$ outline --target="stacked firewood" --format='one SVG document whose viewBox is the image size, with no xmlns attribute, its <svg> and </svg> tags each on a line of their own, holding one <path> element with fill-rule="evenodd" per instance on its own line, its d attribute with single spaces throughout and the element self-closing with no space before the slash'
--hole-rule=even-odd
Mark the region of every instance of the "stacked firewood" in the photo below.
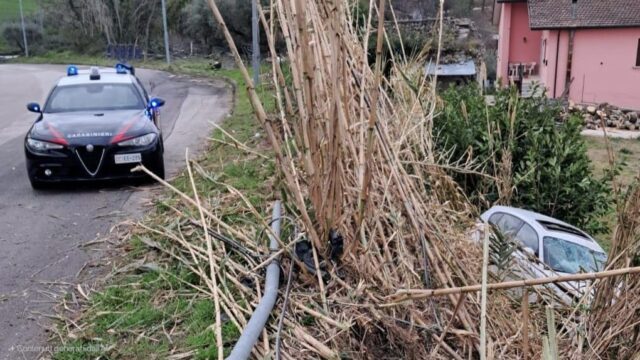
<svg viewBox="0 0 640 360">
<path fill-rule="evenodd" d="M 584 120 L 584 126 L 588 129 L 597 129 L 603 127 L 608 127 L 626 130 L 640 130 L 640 124 L 638 112 L 627 109 L 624 109 L 605 103 L 597 105 L 577 105 L 570 101 L 568 108 L 569 113 L 574 113 L 580 115 Z"/>
</svg>

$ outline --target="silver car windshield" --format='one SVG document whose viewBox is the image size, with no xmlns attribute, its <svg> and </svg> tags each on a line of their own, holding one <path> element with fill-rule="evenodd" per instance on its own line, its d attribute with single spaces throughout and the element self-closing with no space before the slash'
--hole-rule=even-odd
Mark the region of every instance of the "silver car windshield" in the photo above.
<svg viewBox="0 0 640 360">
<path fill-rule="evenodd" d="M 145 105 L 140 95 L 133 85 L 129 84 L 117 84 L 92 83 L 88 84 L 60 86 L 56 87 L 49 98 L 44 110 L 45 113 L 51 113 L 81 111 L 124 110 L 131 110 L 144 109 Z"/>
<path fill-rule="evenodd" d="M 569 241 L 553 237 L 543 237 L 544 258 L 544 262 L 551 267 L 554 271 L 573 274 L 584 272 L 593 272 L 600 271 L 604 268 L 607 258 L 605 253 L 595 251 L 588 248 Z"/>
</svg>

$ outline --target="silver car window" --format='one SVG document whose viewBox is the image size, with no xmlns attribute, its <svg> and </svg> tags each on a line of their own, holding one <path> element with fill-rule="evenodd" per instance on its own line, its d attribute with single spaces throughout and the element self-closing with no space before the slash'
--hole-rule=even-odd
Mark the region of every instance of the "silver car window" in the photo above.
<svg viewBox="0 0 640 360">
<path fill-rule="evenodd" d="M 54 89 L 48 100 L 44 110 L 47 113 L 83 111 L 124 110 L 140 110 L 145 108 L 145 103 L 136 89 L 132 84 L 88 83 L 90 84 L 59 86 Z"/>
<path fill-rule="evenodd" d="M 606 254 L 592 250 L 588 248 L 569 241 L 553 237 L 544 237 L 543 241 L 544 251 L 544 262 L 550 266 L 553 270 L 564 273 L 577 273 L 583 271 L 589 272 L 602 270 L 607 258 Z"/>
<path fill-rule="evenodd" d="M 497 225 L 498 222 L 503 215 L 503 213 L 495 213 L 489 218 L 488 222 L 493 225 Z"/>
<path fill-rule="evenodd" d="M 496 225 L 506 238 L 510 240 L 514 239 L 515 236 L 523 225 L 524 223 L 523 221 L 513 216 L 508 214 L 504 214 L 498 221 Z"/>
<path fill-rule="evenodd" d="M 514 238 L 517 240 L 525 247 L 531 248 L 538 256 L 539 253 L 539 239 L 537 234 L 535 230 L 528 224 L 524 224 Z"/>
</svg>

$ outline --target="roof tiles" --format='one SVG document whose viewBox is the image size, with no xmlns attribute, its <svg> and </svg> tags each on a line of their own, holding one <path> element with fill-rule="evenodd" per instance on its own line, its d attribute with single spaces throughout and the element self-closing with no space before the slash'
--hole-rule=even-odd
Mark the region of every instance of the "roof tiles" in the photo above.
<svg viewBox="0 0 640 360">
<path fill-rule="evenodd" d="M 530 27 L 534 29 L 584 28 L 636 27 L 640 27 L 640 0 L 528 0 Z"/>
</svg>

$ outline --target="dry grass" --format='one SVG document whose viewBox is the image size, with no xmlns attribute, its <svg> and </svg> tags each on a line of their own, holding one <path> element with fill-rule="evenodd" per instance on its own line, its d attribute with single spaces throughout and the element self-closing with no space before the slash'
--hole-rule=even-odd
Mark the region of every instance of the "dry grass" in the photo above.
<svg viewBox="0 0 640 360">
<path fill-rule="evenodd" d="M 626 139 L 610 138 L 609 142 L 616 157 L 621 166 L 619 179 L 622 185 L 628 186 L 633 182 L 640 168 L 640 139 Z M 604 138 L 600 137 L 593 137 L 589 136 L 585 138 L 588 149 L 588 155 L 593 163 L 596 174 L 604 174 L 605 170 L 610 169 L 609 158 L 607 151 L 607 144 Z"/>
<path fill-rule="evenodd" d="M 640 276 L 622 276 L 604 280 L 595 284 L 595 298 L 591 305 L 590 312 L 584 318 L 581 327 L 582 333 L 577 335 L 578 344 L 585 344 L 583 349 L 580 345 L 573 352 L 573 358 L 578 359 L 586 358 L 591 359 L 636 359 L 640 351 Z M 619 201 L 617 211 L 618 220 L 612 241 L 612 247 L 607 268 L 616 269 L 631 265 L 637 266 L 640 262 L 640 187 L 637 177 L 635 182 L 627 188 L 624 198 Z"/>
<path fill-rule="evenodd" d="M 355 28 L 349 3 L 328 1 L 274 0 L 262 16 L 263 26 L 271 45 L 282 35 L 287 49 L 287 62 L 282 67 L 274 62 L 272 75 L 278 113 L 269 117 L 228 32 L 227 38 L 248 85 L 249 95 L 257 117 L 268 135 L 282 180 L 282 190 L 298 230 L 282 246 L 290 249 L 291 243 L 308 238 L 312 253 L 290 288 L 288 306 L 275 312 L 284 316 L 282 333 L 269 324 L 265 332 L 282 338 L 282 358 L 377 358 L 392 355 L 401 358 L 458 358 L 473 357 L 511 359 L 542 356 L 544 328 L 554 328 L 544 306 L 525 307 L 514 293 L 492 292 L 486 302 L 486 320 L 480 328 L 478 319 L 485 314 L 485 304 L 475 294 L 389 303 L 398 289 L 455 287 L 479 283 L 482 265 L 480 249 L 470 244 L 466 233 L 475 212 L 440 166 L 443 155 L 433 149 L 432 122 L 438 108 L 434 80 L 424 78 L 422 67 L 426 58 L 406 59 L 402 56 L 390 57 L 391 75 L 382 77 L 383 51 L 388 39 L 381 24 L 371 21 L 386 12 L 386 0 L 370 1 L 370 12 L 364 28 Z M 585 315 L 579 309 L 561 304 L 543 288 L 535 288 L 543 303 L 555 305 L 553 310 L 571 331 L 546 341 L 548 352 L 583 354 L 583 347 L 575 347 L 577 324 L 571 314 Z M 336 257 L 328 236 L 335 231 L 344 237 L 344 251 Z M 370 68 L 366 49 L 370 38 L 377 42 L 375 65 Z M 266 340 L 254 349 L 261 356 L 269 354 L 271 341 Z M 224 27 L 224 19 L 213 0 L 208 0 L 216 20 Z M 618 237 L 617 243 L 632 243 L 634 228 Z M 611 286 L 598 285 L 598 300 L 606 293 L 611 296 Z M 585 355 L 606 356 L 600 347 Z M 633 203 L 620 209 L 622 215 L 636 208 Z M 585 336 L 595 345 L 598 330 Z M 259 251 L 265 247 L 247 241 L 245 245 Z M 243 310 L 230 315 L 241 323 Z M 225 225 L 207 213 L 214 226 Z M 240 268 L 251 259 L 238 259 Z M 250 298 L 259 296 L 259 292 L 245 294 Z M 616 341 L 618 333 L 611 335 L 608 341 Z M 231 295 L 223 289 L 220 298 Z M 629 330 L 624 323 L 620 333 Z M 291 77 L 285 79 L 283 67 Z M 300 260 L 292 258 L 288 266 Z M 271 46 L 272 58 L 277 56 Z"/>
<path fill-rule="evenodd" d="M 634 183 L 640 167 L 640 139 L 631 139 L 609 138 L 607 142 L 604 137 L 596 137 L 588 136 L 584 138 L 587 146 L 589 156 L 592 162 L 595 173 L 602 176 L 611 169 L 610 158 L 607 146 L 611 146 L 611 152 L 614 156 L 617 167 L 618 174 L 615 181 L 624 188 Z M 599 242 L 605 250 L 609 251 L 611 249 L 612 241 L 617 220 L 617 211 L 613 206 L 610 211 L 601 219 L 610 231 L 597 236 Z"/>
<path fill-rule="evenodd" d="M 437 300 L 416 301 L 389 305 L 386 298 L 399 288 L 448 287 L 478 283 L 481 265 L 479 249 L 468 243 L 466 229 L 472 222 L 473 211 L 453 182 L 440 167 L 440 155 L 434 153 L 431 130 L 433 117 L 436 111 L 435 80 L 424 78 L 421 64 L 427 59 L 391 59 L 391 77 L 382 77 L 383 52 L 387 38 L 379 22 L 377 28 L 371 19 L 385 12 L 385 1 L 372 2 L 366 28 L 355 28 L 348 3 L 323 1 L 309 2 L 276 0 L 263 20 L 267 38 L 274 42 L 276 31 L 283 36 L 287 47 L 287 69 L 292 79 L 285 81 L 282 69 L 274 63 L 273 76 L 278 113 L 275 117 L 268 116 L 250 84 L 249 90 L 256 116 L 265 128 L 274 151 L 292 215 L 297 219 L 301 233 L 313 246 L 313 267 L 300 274 L 289 295 L 291 303 L 286 312 L 282 344 L 283 356 L 336 358 L 344 350 L 352 356 L 370 358 L 392 353 L 405 358 L 458 358 L 476 353 L 481 347 L 477 319 L 480 315 L 480 300 L 473 295 L 460 298 L 453 296 Z M 516 358 L 520 350 L 514 344 L 523 325 L 517 321 L 520 304 L 504 296 L 494 295 L 487 301 L 487 352 Z M 328 237 L 333 230 L 344 236 L 344 252 L 340 258 L 331 258 Z M 541 350 L 540 321 L 531 321 L 529 349 L 535 354 Z M 365 49 L 369 38 L 377 40 L 376 63 L 371 69 Z M 213 1 L 208 1 L 215 16 L 224 27 L 224 20 Z M 302 326 L 309 315 L 313 318 L 313 326 Z M 227 33 L 231 48 L 235 51 L 231 36 Z M 244 70 L 247 83 L 251 84 L 249 74 Z M 235 53 L 241 70 L 245 67 Z"/>
</svg>

